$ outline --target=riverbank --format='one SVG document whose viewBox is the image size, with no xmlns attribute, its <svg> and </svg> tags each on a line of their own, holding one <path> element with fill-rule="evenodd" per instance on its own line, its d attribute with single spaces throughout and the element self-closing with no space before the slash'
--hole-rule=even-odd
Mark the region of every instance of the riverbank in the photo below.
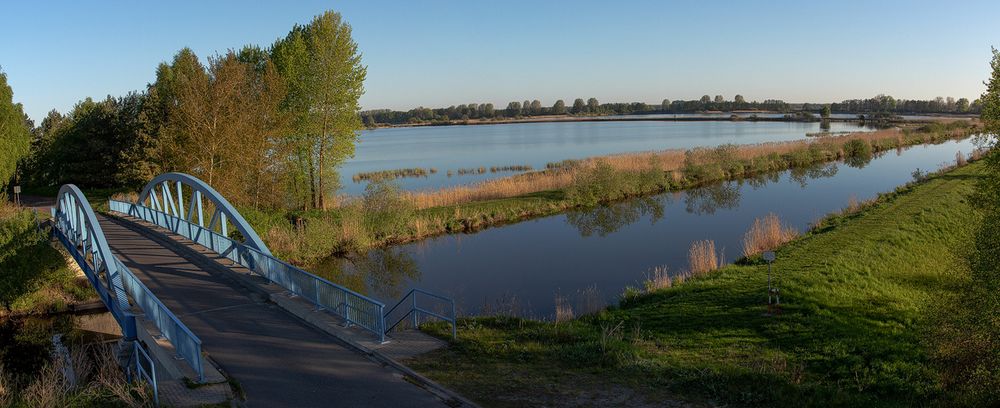
<svg viewBox="0 0 1000 408">
<path fill-rule="evenodd" d="M 332 210 L 285 213 L 241 210 L 272 249 L 283 258 L 303 265 L 331 255 L 363 252 L 371 248 L 410 242 L 442 234 L 468 232 L 608 202 L 671 191 L 679 191 L 720 181 L 760 177 L 782 170 L 808 167 L 835 160 L 846 160 L 857 165 L 884 151 L 963 138 L 975 132 L 975 123 L 954 122 L 950 124 L 931 124 L 918 127 L 812 138 L 798 141 L 613 155 L 554 164 L 548 169 L 465 186 L 426 192 L 404 193 L 386 183 L 376 183 L 369 195 L 346 202 Z"/>
<path fill-rule="evenodd" d="M 811 120 L 792 112 L 787 112 L 788 117 L 752 116 L 757 114 L 764 115 L 782 114 L 782 112 L 768 111 L 737 111 L 735 112 L 707 112 L 705 117 L 691 116 L 692 113 L 679 114 L 672 116 L 664 116 L 670 114 L 638 114 L 606 116 L 602 115 L 549 115 L 529 117 L 457 120 L 447 120 L 399 124 L 378 124 L 370 129 L 440 126 L 463 126 L 528 123 L 577 122 L 618 122 L 641 121 L 668 121 L 689 122 L 730 120 L 734 121 L 813 122 L 821 120 L 817 114 Z M 934 119 L 920 120 L 907 120 L 903 122 L 916 123 L 922 123 L 942 120 L 971 119 L 978 116 L 962 115 L 940 115 Z M 824 120 L 835 122 L 855 122 L 859 120 L 856 115 L 852 117 L 832 117 Z M 729 114 L 729 118 L 721 116 L 709 116 L 709 114 Z"/>
<path fill-rule="evenodd" d="M 67 311 L 71 305 L 84 303 L 98 299 L 96 294 L 88 281 L 74 270 L 65 256 L 49 244 L 48 235 L 38 227 L 32 210 L 16 207 L 3 201 L 0 205 L 0 318 L 15 316 L 57 313 Z"/>
<path fill-rule="evenodd" d="M 569 406 L 581 403 L 658 406 L 678 404 L 777 406 L 834 406 L 989 405 L 998 402 L 990 384 L 955 377 L 957 363 L 948 359 L 949 351 L 961 346 L 963 335 L 941 336 L 941 326 L 959 333 L 972 330 L 971 310 L 948 306 L 953 299 L 971 291 L 974 282 L 965 261 L 981 216 L 967 202 L 983 167 L 977 163 L 929 177 L 885 195 L 859 209 L 828 217 L 809 233 L 779 248 L 773 268 L 780 280 L 782 309 L 778 316 L 766 317 L 767 267 L 759 262 L 731 265 L 676 285 L 625 299 L 620 306 L 568 321 L 542 322 L 509 317 L 470 318 L 459 321 L 458 340 L 449 348 L 407 362 L 414 369 L 486 406 Z M 442 325 L 428 325 L 429 330 L 445 339 L 450 332 Z"/>
</svg>

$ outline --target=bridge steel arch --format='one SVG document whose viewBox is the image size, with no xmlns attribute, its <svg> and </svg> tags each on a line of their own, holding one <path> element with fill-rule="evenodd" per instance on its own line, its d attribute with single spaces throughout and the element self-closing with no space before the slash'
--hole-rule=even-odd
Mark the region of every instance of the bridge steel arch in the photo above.
<svg viewBox="0 0 1000 408">
<path fill-rule="evenodd" d="M 196 373 L 198 381 L 204 381 L 204 363 L 201 348 L 201 340 L 195 335 L 112 253 L 107 239 L 92 207 L 84 194 L 75 185 L 67 184 L 60 188 L 55 206 L 51 210 L 53 221 L 52 234 L 58 238 L 77 263 L 121 328 L 125 341 L 137 341 L 137 313 L 156 326 L 160 333 L 172 343 L 178 356 L 182 357 Z"/>
<path fill-rule="evenodd" d="M 244 238 L 243 244 L 269 256 L 271 252 L 252 227 L 225 197 L 206 183 L 196 177 L 183 173 L 172 172 L 159 175 L 144 186 L 139 195 L 136 204 L 167 214 L 194 225 L 196 219 L 198 226 L 214 231 L 217 227 L 222 236 L 229 237 L 228 225 L 232 224 Z M 205 199 L 209 200 L 213 208 L 208 224 L 205 224 Z M 185 201 L 186 193 L 189 198 Z"/>
<path fill-rule="evenodd" d="M 89 202 L 82 192 L 75 185 L 67 184 L 60 188 L 55 206 L 51 210 L 54 222 L 53 233 L 60 241 L 77 262 L 105 305 L 112 314 L 120 326 L 126 339 L 131 340 L 136 338 L 135 315 L 130 312 L 130 307 L 122 276 L 121 265 L 113 255 L 101 227 Z"/>
</svg>

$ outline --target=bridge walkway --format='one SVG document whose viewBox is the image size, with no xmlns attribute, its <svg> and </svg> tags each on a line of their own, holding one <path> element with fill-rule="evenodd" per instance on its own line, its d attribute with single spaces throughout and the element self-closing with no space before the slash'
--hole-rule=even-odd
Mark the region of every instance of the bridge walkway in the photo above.
<svg viewBox="0 0 1000 408">
<path fill-rule="evenodd" d="M 140 226 L 122 220 L 99 215 L 99 221 L 114 254 L 172 311 L 203 341 L 203 349 L 229 376 L 237 381 L 248 406 L 274 407 L 280 406 L 407 407 L 443 406 L 445 401 L 408 381 L 399 373 L 347 348 L 331 336 L 304 323 L 273 304 L 265 302 L 262 296 L 250 293 L 233 280 L 212 271 L 219 265 L 193 251 L 165 245 L 151 232 Z"/>
</svg>

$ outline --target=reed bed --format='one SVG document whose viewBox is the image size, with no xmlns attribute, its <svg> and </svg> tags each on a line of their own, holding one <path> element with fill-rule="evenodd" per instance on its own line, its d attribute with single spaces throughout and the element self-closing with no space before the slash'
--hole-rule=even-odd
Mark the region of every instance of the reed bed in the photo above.
<svg viewBox="0 0 1000 408">
<path fill-rule="evenodd" d="M 428 175 L 437 173 L 437 168 L 431 168 L 427 169 L 421 168 L 406 168 L 402 169 L 385 170 L 370 172 L 360 172 L 352 176 L 352 180 L 357 183 L 363 181 L 373 181 L 391 180 L 399 178 L 414 178 L 427 177 Z"/>
<path fill-rule="evenodd" d="M 488 170 L 492 173 L 505 172 L 515 172 L 532 171 L 533 167 L 530 165 L 508 165 L 504 166 L 493 166 Z"/>
<path fill-rule="evenodd" d="M 862 132 L 783 142 L 773 142 L 745 145 L 730 145 L 713 148 L 678 149 L 609 155 L 547 164 L 546 169 L 467 185 L 410 193 L 410 197 L 419 209 L 460 204 L 478 201 L 508 198 L 542 191 L 563 189 L 572 185 L 576 174 L 592 169 L 599 163 L 605 163 L 615 170 L 625 172 L 639 172 L 653 170 L 667 171 L 673 180 L 681 180 L 685 175 L 684 170 L 693 166 L 704 165 L 721 162 L 753 162 L 759 159 L 780 157 L 806 151 L 812 146 L 828 148 L 832 153 L 831 160 L 845 157 L 842 145 L 853 140 L 859 140 L 878 150 L 896 147 L 921 141 L 929 137 L 918 133 L 910 137 L 901 129 L 895 128 L 870 132 Z M 464 171 L 476 171 L 478 175 L 486 172 L 485 168 L 472 169 L 459 169 L 459 175 Z M 956 132 L 950 132 L 949 137 L 958 136 Z"/>
<path fill-rule="evenodd" d="M 688 257 L 690 272 L 693 276 L 698 276 L 717 269 L 722 266 L 722 261 L 721 256 L 716 253 L 715 244 L 713 240 L 702 240 L 700 241 L 695 241 L 690 248 L 688 253 Z"/>
<path fill-rule="evenodd" d="M 776 249 L 783 244 L 791 241 L 797 237 L 798 233 L 794 228 L 784 225 L 776 214 L 772 213 L 762 218 L 756 218 L 753 224 L 743 237 L 743 256 L 748 258 L 766 251 L 771 251 Z"/>
</svg>

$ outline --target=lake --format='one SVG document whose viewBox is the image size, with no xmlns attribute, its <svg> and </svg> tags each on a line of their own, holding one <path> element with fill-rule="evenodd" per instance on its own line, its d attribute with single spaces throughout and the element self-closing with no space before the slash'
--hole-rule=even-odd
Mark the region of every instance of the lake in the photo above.
<svg viewBox="0 0 1000 408">
<path fill-rule="evenodd" d="M 363 193 L 366 183 L 353 181 L 352 176 L 360 172 L 409 168 L 437 169 L 426 177 L 397 179 L 403 189 L 424 190 L 471 183 L 516 174 L 512 172 L 489 173 L 491 166 L 529 165 L 536 169 L 544 169 L 547 163 L 617 153 L 697 147 L 710 147 L 725 144 L 746 144 L 804 139 L 807 134 L 821 132 L 820 123 L 784 122 L 742 122 L 720 121 L 677 122 L 659 121 L 629 121 L 625 122 L 568 122 L 390 128 L 362 131 L 355 153 L 341 168 L 342 194 L 357 195 Z M 829 132 L 863 131 L 871 129 L 852 122 L 832 122 Z M 485 167 L 486 173 L 458 175 L 458 170 Z M 448 176 L 449 169 L 455 174 Z"/>
<path fill-rule="evenodd" d="M 727 182 L 683 192 L 669 193 L 492 228 L 475 233 L 442 236 L 403 246 L 372 252 L 366 261 L 352 264 L 342 260 L 330 260 L 309 270 L 368 293 L 391 304 L 409 288 L 416 287 L 448 295 L 456 300 L 460 314 L 504 312 L 546 319 L 554 314 L 554 300 L 557 295 L 567 297 L 578 313 L 614 302 L 626 286 L 639 286 L 653 267 L 666 266 L 671 273 L 687 268 L 686 254 L 692 242 L 711 238 L 730 263 L 742 253 L 741 238 L 755 219 L 772 212 L 802 232 L 823 215 L 845 208 L 850 199 L 866 200 L 912 180 L 915 169 L 927 171 L 955 161 L 956 152 L 969 153 L 975 148 L 970 139 L 887 152 L 860 167 L 837 162 L 820 165 L 807 169 L 781 172 L 762 179 Z"/>
</svg>

